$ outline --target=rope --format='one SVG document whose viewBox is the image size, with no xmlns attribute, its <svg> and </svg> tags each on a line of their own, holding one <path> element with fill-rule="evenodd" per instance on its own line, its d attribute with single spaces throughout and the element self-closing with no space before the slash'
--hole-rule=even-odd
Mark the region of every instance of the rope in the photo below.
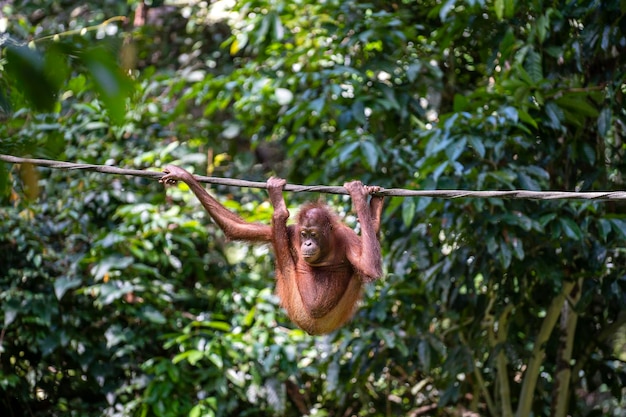
<svg viewBox="0 0 626 417">
<path fill-rule="evenodd" d="M 626 200 L 626 191 L 586 192 L 538 191 L 515 190 L 509 191 L 475 191 L 453 190 L 412 190 L 396 188 L 382 189 L 378 194 L 386 196 L 409 197 L 429 197 L 446 199 L 465 198 L 490 198 L 513 199 L 551 200 Z M 110 166 L 74 163 L 50 160 L 25 158 L 0 154 L 0 161 L 18 164 L 29 164 L 57 169 L 70 170 L 81 170 L 92 171 L 110 174 L 135 176 L 149 178 L 160 179 L 164 174 L 160 172 L 144 170 L 126 169 Z M 215 177 L 194 176 L 199 182 L 226 186 L 267 189 L 267 183 Z M 319 185 L 309 186 L 288 184 L 284 187 L 284 191 L 297 192 L 313 192 L 333 194 L 349 194 L 343 186 L 325 186 Z"/>
</svg>

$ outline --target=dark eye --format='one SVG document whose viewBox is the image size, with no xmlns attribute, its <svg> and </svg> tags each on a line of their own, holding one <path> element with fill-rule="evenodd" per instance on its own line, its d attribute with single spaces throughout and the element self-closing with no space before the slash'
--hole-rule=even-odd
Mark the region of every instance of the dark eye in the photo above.
<svg viewBox="0 0 626 417">
<path fill-rule="evenodd" d="M 315 232 L 311 232 L 310 235 L 310 237 L 315 239 L 317 237 L 317 233 Z"/>
<path fill-rule="evenodd" d="M 305 231 L 301 231 L 300 233 L 301 237 L 304 237 L 302 238 L 306 237 L 306 233 Z"/>
</svg>

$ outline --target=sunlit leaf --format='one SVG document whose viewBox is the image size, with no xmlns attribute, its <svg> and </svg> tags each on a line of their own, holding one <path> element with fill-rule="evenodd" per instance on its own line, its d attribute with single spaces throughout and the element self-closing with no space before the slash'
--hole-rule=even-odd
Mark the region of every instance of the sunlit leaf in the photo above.
<svg viewBox="0 0 626 417">
<path fill-rule="evenodd" d="M 516 0 L 504 0 L 504 15 L 506 18 L 510 18 L 514 16 L 515 15 L 516 7 L 515 9 L 516 4 Z"/>
<path fill-rule="evenodd" d="M 285 30 L 283 25 L 281 19 L 280 15 L 277 13 L 274 14 L 273 28 L 274 34 L 273 32 L 273 37 L 275 41 L 280 41 L 284 38 Z"/>
<path fill-rule="evenodd" d="M 228 323 L 220 321 L 210 321 L 202 324 L 206 327 L 214 328 L 213 329 L 221 331 L 228 332 L 230 331 L 230 326 Z"/>
<path fill-rule="evenodd" d="M 446 0 L 446 1 L 441 7 L 439 13 L 440 20 L 445 22 L 449 13 L 454 9 L 456 2 L 456 0 Z"/>
<path fill-rule="evenodd" d="M 495 0 L 494 3 L 494 11 L 496 15 L 496 17 L 500 20 L 502 20 L 504 16 L 505 2 L 507 0 Z"/>
<path fill-rule="evenodd" d="M 279 105 L 286 105 L 290 103 L 293 99 L 293 94 L 290 90 L 283 88 L 277 88 L 275 92 L 275 96 L 277 101 Z"/>
</svg>

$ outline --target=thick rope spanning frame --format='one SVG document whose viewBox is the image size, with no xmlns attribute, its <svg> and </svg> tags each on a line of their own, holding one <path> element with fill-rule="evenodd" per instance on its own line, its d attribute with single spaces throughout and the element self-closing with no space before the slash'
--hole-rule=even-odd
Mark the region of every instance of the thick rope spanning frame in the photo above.
<svg viewBox="0 0 626 417">
<path fill-rule="evenodd" d="M 377 194 L 386 196 L 407 197 L 428 197 L 445 199 L 468 198 L 489 198 L 545 200 L 626 200 L 626 191 L 588 192 L 540 191 L 515 190 L 509 191 L 476 191 L 454 190 L 412 190 L 396 188 L 383 189 Z M 41 159 L 24 158 L 0 154 L 0 161 L 17 164 L 27 164 L 65 170 L 81 170 L 92 171 L 109 174 L 135 176 L 148 178 L 159 179 L 165 174 L 161 172 L 145 170 L 125 169 L 112 166 L 75 163 Z M 227 186 L 267 189 L 267 183 L 216 177 L 194 176 L 199 182 Z M 283 190 L 293 192 L 313 192 L 333 194 L 349 194 L 343 186 L 328 186 L 318 185 L 310 186 L 286 184 Z"/>
</svg>

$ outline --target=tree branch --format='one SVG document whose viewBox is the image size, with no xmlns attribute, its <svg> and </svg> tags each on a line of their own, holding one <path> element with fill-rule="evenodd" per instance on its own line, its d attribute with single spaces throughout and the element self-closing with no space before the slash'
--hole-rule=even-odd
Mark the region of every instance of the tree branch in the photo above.
<svg viewBox="0 0 626 417">
<path fill-rule="evenodd" d="M 533 401 L 535 388 L 545 354 L 545 344 L 549 338 L 560 314 L 561 308 L 566 297 L 570 292 L 576 283 L 565 280 L 561 293 L 552 300 L 535 341 L 532 353 L 525 374 L 519 398 L 519 402 L 516 414 L 517 417 L 526 417 L 530 415 Z"/>
<path fill-rule="evenodd" d="M 557 373 L 555 377 L 555 387 L 553 391 L 553 417 L 566 417 L 568 408 L 569 390 L 571 379 L 571 361 L 577 321 L 578 315 L 573 307 L 580 299 L 582 292 L 582 277 L 576 282 L 576 287 L 572 290 L 572 294 L 569 300 L 563 304 L 560 323 L 561 332 L 560 339 L 560 351 L 557 360 Z"/>
<path fill-rule="evenodd" d="M 498 327 L 496 340 L 499 351 L 496 360 L 497 371 L 499 383 L 499 392 L 500 402 L 502 406 L 502 417 L 512 417 L 513 415 L 510 392 L 509 377 L 507 369 L 508 361 L 503 347 L 508 335 L 509 320 L 509 316 L 513 309 L 513 304 L 508 304 L 500 316 L 498 323 Z"/>
</svg>

